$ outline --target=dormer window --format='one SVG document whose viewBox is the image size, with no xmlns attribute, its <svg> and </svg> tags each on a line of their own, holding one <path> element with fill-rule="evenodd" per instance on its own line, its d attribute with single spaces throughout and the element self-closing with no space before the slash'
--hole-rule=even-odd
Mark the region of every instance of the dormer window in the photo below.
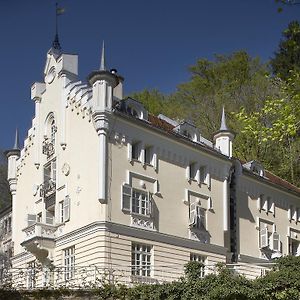
<svg viewBox="0 0 300 300">
<path fill-rule="evenodd" d="M 189 139 L 195 142 L 199 141 L 199 133 L 197 129 L 192 123 L 185 121 L 182 122 L 176 126 L 175 126 L 173 130 L 184 136 Z"/>
<path fill-rule="evenodd" d="M 132 116 L 138 118 L 139 118 L 139 115 L 137 111 L 134 107 L 130 106 L 128 106 L 127 109 L 127 113 Z"/>
<path fill-rule="evenodd" d="M 127 99 L 121 101 L 121 108 L 120 106 L 121 111 L 122 111 L 131 116 L 139 119 L 148 120 L 148 113 L 143 104 L 136 100 L 131 98 L 127 98 Z"/>
<path fill-rule="evenodd" d="M 255 174 L 259 176 L 264 177 L 265 175 L 265 173 L 263 165 L 256 161 L 250 161 L 243 165 L 245 168 L 251 171 Z"/>
</svg>

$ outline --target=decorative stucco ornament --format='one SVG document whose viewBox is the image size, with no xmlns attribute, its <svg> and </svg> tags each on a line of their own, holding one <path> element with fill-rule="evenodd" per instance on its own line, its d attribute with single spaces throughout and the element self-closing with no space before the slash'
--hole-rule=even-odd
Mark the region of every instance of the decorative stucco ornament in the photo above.
<svg viewBox="0 0 300 300">
<path fill-rule="evenodd" d="M 62 167 L 62 173 L 66 176 L 68 176 L 70 172 L 70 168 L 69 164 L 65 163 L 64 163 Z"/>
<path fill-rule="evenodd" d="M 35 184 L 33 186 L 33 196 L 36 196 L 39 188 L 39 185 Z"/>
<path fill-rule="evenodd" d="M 48 84 L 52 83 L 56 75 L 56 71 L 54 66 L 50 68 L 46 76 L 45 77 L 45 82 L 49 83 Z"/>
</svg>

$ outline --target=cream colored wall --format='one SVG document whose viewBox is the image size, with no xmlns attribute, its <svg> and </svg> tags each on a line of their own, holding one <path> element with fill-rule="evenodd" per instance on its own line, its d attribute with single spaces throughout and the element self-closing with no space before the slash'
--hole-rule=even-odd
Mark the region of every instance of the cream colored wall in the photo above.
<svg viewBox="0 0 300 300">
<path fill-rule="evenodd" d="M 211 237 L 211 243 L 214 244 L 224 246 L 223 229 L 222 177 L 229 172 L 230 161 L 221 160 L 188 146 L 144 128 L 134 126 L 134 119 L 131 124 L 120 119 L 115 124 L 111 135 L 110 156 L 112 157 L 110 171 L 113 179 L 111 183 L 111 198 L 109 211 L 110 211 L 112 221 L 130 226 L 130 215 L 123 213 L 121 209 L 121 185 L 126 182 L 128 172 L 139 174 L 150 178 L 148 183 L 145 178 L 146 189 L 152 191 L 153 185 L 151 182 L 151 178 L 159 181 L 160 191 L 160 195 L 153 195 L 159 214 L 155 216 L 159 233 L 160 232 L 182 237 L 189 238 L 189 208 L 187 203 L 183 203 L 186 198 L 186 189 L 212 198 L 214 210 L 207 212 L 207 227 Z M 156 172 L 152 166 L 144 166 L 139 162 L 129 163 L 127 156 L 127 142 L 121 142 L 124 133 L 126 141 L 131 140 L 141 141 L 148 145 L 153 145 L 158 156 L 158 169 Z M 211 190 L 204 184 L 199 185 L 193 181 L 190 184 L 186 178 L 186 167 L 190 161 L 196 161 L 203 165 L 207 165 L 212 176 Z M 133 187 L 141 189 L 138 179 Z M 114 139 L 117 131 L 118 140 Z"/>
<path fill-rule="evenodd" d="M 271 231 L 271 224 L 276 224 L 276 232 L 280 234 L 280 239 L 282 243 L 282 251 L 283 255 L 288 255 L 288 227 L 293 228 L 300 232 L 300 222 L 289 221 L 288 216 L 288 209 L 290 205 L 294 205 L 294 207 L 300 207 L 300 198 L 290 193 L 288 193 L 282 190 L 266 184 L 261 181 L 253 179 L 248 176 L 242 175 L 239 185 L 237 187 L 237 208 L 238 224 L 237 231 L 239 246 L 239 253 L 245 255 L 256 257 L 261 257 L 261 252 L 259 248 L 259 221 L 263 221 L 270 224 L 268 227 Z M 259 210 L 258 202 L 258 198 L 260 195 L 269 196 L 275 203 L 275 216 L 270 212 Z"/>
<path fill-rule="evenodd" d="M 66 109 L 65 125 L 61 114 L 65 113 L 61 109 L 63 79 L 57 77 L 50 85 L 46 84 L 46 91 L 43 93 L 40 105 L 40 122 L 38 125 L 36 118 L 34 121 L 34 127 L 29 131 L 33 133 L 25 141 L 26 146 L 22 153 L 21 157 L 18 161 L 18 177 L 16 201 L 16 219 L 14 225 L 14 230 L 18 233 L 14 242 L 15 246 L 15 255 L 24 251 L 20 244 L 24 239 L 25 235 L 22 231 L 27 225 L 27 214 L 36 214 L 40 212 L 44 212 L 44 202 L 38 191 L 35 197 L 33 194 L 33 186 L 43 184 L 43 166 L 48 162 L 46 155 L 42 154 L 42 143 L 45 132 L 45 122 L 47 117 L 50 112 L 54 113 L 57 129 L 55 151 L 53 158 L 56 158 L 57 179 L 56 206 L 56 217 L 58 222 L 59 202 L 69 195 L 71 203 L 70 206 L 70 220 L 61 226 L 59 232 L 60 235 L 92 222 L 105 219 L 105 212 L 104 207 L 100 205 L 97 199 L 98 175 L 97 161 L 98 159 L 98 138 L 91 119 L 79 109 L 75 109 L 74 105 L 69 105 Z M 61 147 L 61 132 L 64 125 L 65 127 L 67 144 L 65 150 Z M 34 164 L 36 161 L 36 148 L 38 144 L 40 149 L 39 158 L 40 165 L 38 170 Z M 67 177 L 62 172 L 62 167 L 66 162 L 70 167 L 70 173 Z M 39 131 L 33 129 L 39 127 Z"/>
</svg>

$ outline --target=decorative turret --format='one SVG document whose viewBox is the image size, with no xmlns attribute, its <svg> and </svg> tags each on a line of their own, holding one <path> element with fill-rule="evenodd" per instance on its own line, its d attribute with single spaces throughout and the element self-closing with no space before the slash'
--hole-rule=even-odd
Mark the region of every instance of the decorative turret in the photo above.
<svg viewBox="0 0 300 300">
<path fill-rule="evenodd" d="M 119 76 L 117 76 L 115 70 L 109 71 L 106 69 L 105 60 L 105 50 L 104 43 L 103 41 L 100 66 L 100 70 L 94 71 L 88 76 L 88 80 L 90 84 L 93 88 L 93 101 L 94 111 L 97 112 L 112 111 L 113 89 L 119 84 Z"/>
<path fill-rule="evenodd" d="M 8 176 L 7 178 L 9 182 L 11 191 L 12 193 L 15 189 L 14 185 L 16 177 L 16 162 L 19 157 L 20 157 L 20 153 L 19 140 L 18 131 L 16 128 L 15 141 L 13 148 L 9 150 L 5 151 L 5 155 L 7 156 L 8 160 Z"/>
<path fill-rule="evenodd" d="M 105 63 L 105 52 L 104 43 L 103 41 L 100 68 L 100 69 L 91 73 L 88 77 L 88 81 L 92 87 L 92 94 L 93 114 L 92 112 L 94 126 L 97 132 L 99 139 L 99 147 L 98 154 L 99 152 L 98 177 L 98 201 L 103 204 L 107 203 L 107 184 L 108 186 L 107 177 L 107 166 L 108 162 L 107 155 L 107 137 L 109 126 L 109 116 L 112 111 L 113 103 L 113 93 L 114 89 L 119 83 L 119 77 L 116 73 L 116 70 L 107 71 Z"/>
<path fill-rule="evenodd" d="M 220 129 L 216 132 L 215 132 L 213 136 L 214 144 L 215 148 L 219 149 L 221 153 L 229 157 L 230 159 L 232 156 L 232 144 L 235 136 L 233 132 L 229 129 L 228 128 L 226 124 L 226 119 L 224 105 L 223 107 L 222 113 L 221 124 Z"/>
</svg>

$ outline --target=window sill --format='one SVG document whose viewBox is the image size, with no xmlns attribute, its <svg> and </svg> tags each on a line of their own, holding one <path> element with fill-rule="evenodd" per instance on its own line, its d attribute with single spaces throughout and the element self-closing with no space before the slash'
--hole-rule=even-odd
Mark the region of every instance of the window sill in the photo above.
<svg viewBox="0 0 300 300">
<path fill-rule="evenodd" d="M 153 275 L 147 276 L 135 275 L 131 275 L 130 278 L 131 282 L 134 283 L 140 283 L 157 284 L 158 282 L 159 281 L 151 276 Z"/>
</svg>

